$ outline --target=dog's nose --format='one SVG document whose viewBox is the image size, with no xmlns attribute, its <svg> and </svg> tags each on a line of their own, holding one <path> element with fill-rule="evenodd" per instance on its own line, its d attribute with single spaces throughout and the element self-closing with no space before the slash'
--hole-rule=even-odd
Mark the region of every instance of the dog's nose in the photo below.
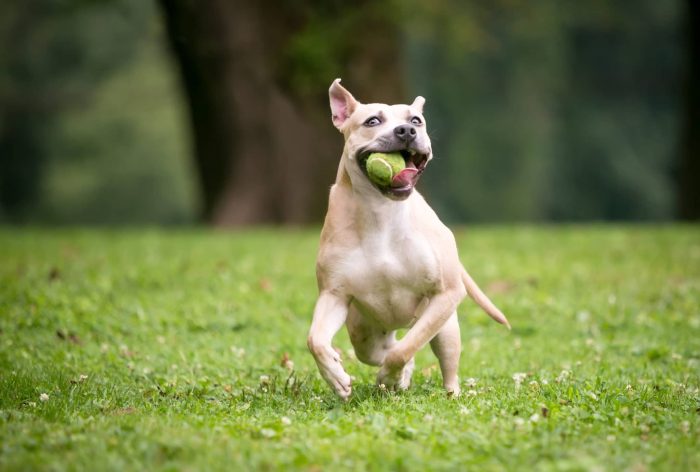
<svg viewBox="0 0 700 472">
<path fill-rule="evenodd" d="M 407 143 L 411 142 L 415 139 L 417 135 L 417 131 L 415 127 L 409 124 L 404 124 L 394 128 L 394 134 L 401 140 Z"/>
</svg>

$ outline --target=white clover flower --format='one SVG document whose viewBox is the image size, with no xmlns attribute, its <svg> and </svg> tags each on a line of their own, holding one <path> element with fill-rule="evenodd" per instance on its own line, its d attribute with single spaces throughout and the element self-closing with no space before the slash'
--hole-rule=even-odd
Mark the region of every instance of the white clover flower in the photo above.
<svg viewBox="0 0 700 472">
<path fill-rule="evenodd" d="M 282 416 L 280 419 L 281 423 L 286 426 L 291 425 L 292 422 L 290 418 L 286 416 Z"/>
<path fill-rule="evenodd" d="M 520 387 L 522 383 L 527 376 L 527 374 L 525 373 L 519 372 L 521 373 L 517 373 L 513 374 L 512 378 L 515 383 L 516 389 Z"/>
<path fill-rule="evenodd" d="M 477 395 L 477 391 L 472 389 L 471 389 L 467 391 L 467 395 L 470 396 L 475 396 Z"/>
<path fill-rule="evenodd" d="M 465 381 L 465 385 L 468 387 L 472 388 L 476 386 L 477 383 L 476 379 L 472 378 L 467 378 Z"/>
<path fill-rule="evenodd" d="M 78 381 L 81 382 L 83 382 L 88 379 L 88 376 L 84 374 L 81 374 L 79 377 Z"/>
<path fill-rule="evenodd" d="M 525 424 L 525 420 L 524 419 L 520 417 L 516 417 L 514 420 L 515 425 L 519 427 Z"/>
<path fill-rule="evenodd" d="M 535 380 L 533 380 L 529 382 L 529 385 L 531 389 L 535 390 L 539 389 L 539 383 Z"/>
<path fill-rule="evenodd" d="M 560 383 L 566 380 L 570 377 L 571 373 L 569 370 L 564 369 L 561 372 L 557 377 L 555 380 L 558 383 Z"/>
<path fill-rule="evenodd" d="M 41 400 L 39 401 L 45 402 L 49 400 L 49 395 L 45 393 L 41 393 L 39 399 Z"/>
<path fill-rule="evenodd" d="M 536 423 L 540 420 L 540 418 L 539 414 L 535 413 L 529 419 L 531 422 Z"/>
<path fill-rule="evenodd" d="M 465 416 L 470 414 L 470 410 L 468 409 L 464 406 L 462 406 L 459 411 L 460 414 Z"/>
</svg>

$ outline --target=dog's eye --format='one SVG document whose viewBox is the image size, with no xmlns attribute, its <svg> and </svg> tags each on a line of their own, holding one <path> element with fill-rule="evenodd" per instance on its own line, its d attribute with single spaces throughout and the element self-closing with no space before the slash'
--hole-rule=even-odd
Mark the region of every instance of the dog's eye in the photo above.
<svg viewBox="0 0 700 472">
<path fill-rule="evenodd" d="M 373 116 L 369 118 L 364 122 L 364 126 L 371 127 L 381 124 L 381 120 L 377 117 Z"/>
<path fill-rule="evenodd" d="M 420 125 L 423 123 L 420 117 L 416 116 L 415 116 L 411 118 L 410 122 L 415 125 Z"/>
</svg>

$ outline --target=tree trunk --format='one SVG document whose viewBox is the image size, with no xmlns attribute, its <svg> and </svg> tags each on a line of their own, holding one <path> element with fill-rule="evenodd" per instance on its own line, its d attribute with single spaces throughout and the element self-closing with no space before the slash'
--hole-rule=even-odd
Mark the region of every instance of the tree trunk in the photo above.
<svg viewBox="0 0 700 472">
<path fill-rule="evenodd" d="M 324 77 L 317 93 L 305 94 L 297 89 L 283 66 L 290 42 L 306 27 L 312 1 L 294 3 L 294 10 L 285 10 L 284 3 L 276 7 L 254 0 L 160 0 L 169 36 L 182 76 L 192 127 L 195 156 L 203 198 L 203 216 L 206 221 L 227 226 L 267 223 L 302 223 L 319 220 L 325 209 L 328 188 L 333 179 L 342 148 L 342 139 L 332 127 L 326 90 L 335 76 Z M 401 84 L 396 28 L 388 27 L 385 40 L 378 49 L 370 42 L 359 42 L 351 37 L 338 53 L 345 70 L 352 71 L 344 82 L 352 87 L 354 79 L 368 81 L 376 76 L 379 92 L 389 92 L 385 99 L 400 99 Z M 341 8 L 352 9 L 358 5 L 349 5 Z"/>
<path fill-rule="evenodd" d="M 687 0 L 687 24 L 686 28 L 687 46 L 687 58 L 684 99 L 684 117 L 681 141 L 679 178 L 678 187 L 678 214 L 681 219 L 688 220 L 700 220 L 700 30 L 700 4 L 695 0 Z"/>
</svg>

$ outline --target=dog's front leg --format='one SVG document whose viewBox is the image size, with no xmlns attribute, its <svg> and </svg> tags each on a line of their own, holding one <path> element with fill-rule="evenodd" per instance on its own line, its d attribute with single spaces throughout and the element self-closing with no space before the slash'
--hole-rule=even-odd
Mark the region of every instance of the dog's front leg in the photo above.
<svg viewBox="0 0 700 472">
<path fill-rule="evenodd" d="M 329 291 L 323 291 L 318 298 L 314 311 L 312 324 L 308 336 L 308 346 L 318 366 L 321 375 L 342 399 L 346 400 L 351 395 L 351 378 L 342 368 L 340 355 L 332 348 L 332 339 L 344 324 L 347 316 L 349 301 L 346 297 L 340 296 Z"/>
<path fill-rule="evenodd" d="M 449 319 L 455 312 L 458 305 L 466 294 L 464 288 L 455 288 L 455 289 L 442 292 L 432 297 L 421 313 L 418 314 L 417 320 L 401 340 L 396 343 L 388 352 L 377 376 L 377 383 L 384 384 L 387 388 L 395 390 L 409 388 L 403 380 L 403 371 L 419 350 L 435 337 Z"/>
</svg>

